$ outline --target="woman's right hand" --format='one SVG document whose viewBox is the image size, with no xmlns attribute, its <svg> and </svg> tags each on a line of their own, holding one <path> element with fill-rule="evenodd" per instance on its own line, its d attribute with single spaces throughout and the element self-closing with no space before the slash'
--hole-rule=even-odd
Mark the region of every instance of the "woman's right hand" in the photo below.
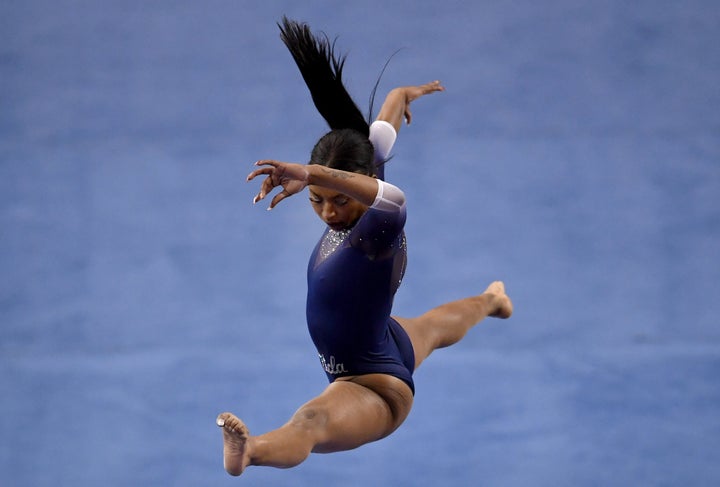
<svg viewBox="0 0 720 487">
<path fill-rule="evenodd" d="M 247 181 L 251 181 L 256 177 L 262 175 L 268 176 L 263 181 L 259 193 L 253 198 L 253 204 L 265 198 L 276 186 L 282 186 L 283 190 L 274 196 L 267 210 L 269 210 L 275 207 L 279 202 L 288 197 L 301 191 L 307 186 L 309 174 L 305 166 L 301 164 L 282 162 L 274 160 L 260 160 L 255 163 L 256 166 L 263 166 L 251 172 L 247 177 Z"/>
</svg>

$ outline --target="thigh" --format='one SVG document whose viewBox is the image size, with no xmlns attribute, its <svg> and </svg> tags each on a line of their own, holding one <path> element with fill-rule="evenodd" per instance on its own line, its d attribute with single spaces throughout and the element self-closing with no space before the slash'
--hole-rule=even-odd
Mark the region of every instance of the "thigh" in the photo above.
<svg viewBox="0 0 720 487">
<path fill-rule="evenodd" d="M 414 318 L 404 318 L 392 316 L 403 328 L 406 332 L 413 346 L 415 358 L 415 369 L 417 369 L 424 360 L 437 348 L 438 338 L 437 334 L 438 326 L 432 319 L 428 319 L 426 315 Z"/>
<path fill-rule="evenodd" d="M 317 438 L 313 452 L 324 453 L 354 449 L 364 444 L 378 440 L 388 435 L 400 425 L 407 415 L 412 404 L 412 394 L 408 386 L 399 379 L 379 374 L 371 374 L 366 376 L 358 376 L 337 380 L 329 385 L 323 393 L 303 406 L 296 414 L 305 415 L 309 412 L 312 417 L 320 413 L 323 433 Z M 388 387 L 384 386 L 387 382 L 384 377 L 399 383 Z M 407 395 L 402 388 L 406 389 L 410 396 L 407 405 Z M 393 395 L 404 398 L 399 400 L 395 399 Z M 379 380 L 372 376 L 380 376 Z"/>
</svg>

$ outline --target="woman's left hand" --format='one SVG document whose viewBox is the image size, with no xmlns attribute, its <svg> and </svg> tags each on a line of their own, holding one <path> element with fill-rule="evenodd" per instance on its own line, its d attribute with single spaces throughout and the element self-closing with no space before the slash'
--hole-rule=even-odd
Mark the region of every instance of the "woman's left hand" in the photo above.
<svg viewBox="0 0 720 487">
<path fill-rule="evenodd" d="M 377 119 L 389 122 L 394 127 L 396 132 L 400 131 L 403 119 L 410 125 L 412 118 L 412 114 L 410 110 L 410 104 L 417 99 L 423 96 L 437 92 L 446 91 L 439 80 L 421 85 L 397 87 L 389 92 L 378 115 Z"/>
<path fill-rule="evenodd" d="M 276 186 L 282 186 L 283 190 L 274 196 L 268 209 L 269 210 L 273 208 L 281 201 L 286 198 L 303 190 L 308 184 L 309 173 L 303 164 L 291 163 L 269 160 L 260 160 L 255 163 L 256 166 L 266 166 L 255 170 L 248 175 L 247 181 L 251 181 L 256 177 L 262 175 L 268 175 L 262 182 L 260 192 L 253 198 L 253 204 L 265 198 Z"/>
<path fill-rule="evenodd" d="M 403 113 L 407 125 L 410 125 L 412 119 L 412 115 L 410 111 L 410 103 L 423 96 L 436 92 L 445 91 L 445 89 L 441 84 L 441 82 L 436 80 L 432 82 L 416 86 L 408 86 L 397 88 L 405 95 L 405 105 Z"/>
</svg>

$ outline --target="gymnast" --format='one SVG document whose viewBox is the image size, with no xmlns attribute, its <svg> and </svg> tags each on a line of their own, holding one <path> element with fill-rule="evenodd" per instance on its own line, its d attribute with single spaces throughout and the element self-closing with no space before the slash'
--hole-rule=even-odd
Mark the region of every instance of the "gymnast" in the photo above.
<svg viewBox="0 0 720 487">
<path fill-rule="evenodd" d="M 388 94 L 375 121 L 370 126 L 342 84 L 342 71 L 346 57 L 337 55 L 327 37 L 314 35 L 307 25 L 283 18 L 279 25 L 281 37 L 296 62 L 318 110 L 332 130 L 315 144 L 308 165 L 268 160 L 258 161 L 246 180 L 264 176 L 254 203 L 264 199 L 277 187 L 283 188 L 270 201 L 269 209 L 307 187 L 311 206 L 327 226 L 310 258 L 307 275 L 308 285 L 306 312 L 308 329 L 330 383 L 324 391 L 299 408 L 284 426 L 254 437 L 238 417 L 225 411 L 215 420 L 222 429 L 224 466 L 229 475 L 239 475 L 250 465 L 289 468 L 301 463 L 312 453 L 327 453 L 352 449 L 388 436 L 400 426 L 411 411 L 414 395 L 413 371 L 437 348 L 447 347 L 461 340 L 468 330 L 486 317 L 509 318 L 514 309 L 501 281 L 492 282 L 482 294 L 441 305 L 413 319 L 391 316 L 392 300 L 403 278 L 406 262 L 405 224 L 406 204 L 403 191 L 384 180 L 384 167 L 404 119 L 410 125 L 410 103 L 423 96 L 445 90 L 438 81 L 416 86 L 395 87 Z"/>
</svg>

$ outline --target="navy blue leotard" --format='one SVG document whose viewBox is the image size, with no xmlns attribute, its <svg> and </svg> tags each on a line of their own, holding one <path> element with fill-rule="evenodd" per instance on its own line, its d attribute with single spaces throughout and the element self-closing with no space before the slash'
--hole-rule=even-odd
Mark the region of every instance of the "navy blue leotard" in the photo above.
<svg viewBox="0 0 720 487">
<path fill-rule="evenodd" d="M 326 230 L 311 255 L 308 267 L 308 290 L 306 310 L 309 332 L 318 352 L 321 363 L 331 383 L 338 377 L 376 373 L 392 375 L 406 382 L 414 393 L 412 374 L 414 369 L 414 352 L 409 338 L 403 328 L 390 316 L 394 296 L 403 278 L 406 262 L 406 247 L 404 229 L 406 213 L 404 204 L 394 212 L 371 206 L 351 229 L 340 231 Z M 376 148 L 376 161 L 384 160 L 391 146 L 374 140 L 376 122 L 371 129 L 371 138 Z M 382 165 L 378 165 L 378 176 L 383 177 Z"/>
</svg>

